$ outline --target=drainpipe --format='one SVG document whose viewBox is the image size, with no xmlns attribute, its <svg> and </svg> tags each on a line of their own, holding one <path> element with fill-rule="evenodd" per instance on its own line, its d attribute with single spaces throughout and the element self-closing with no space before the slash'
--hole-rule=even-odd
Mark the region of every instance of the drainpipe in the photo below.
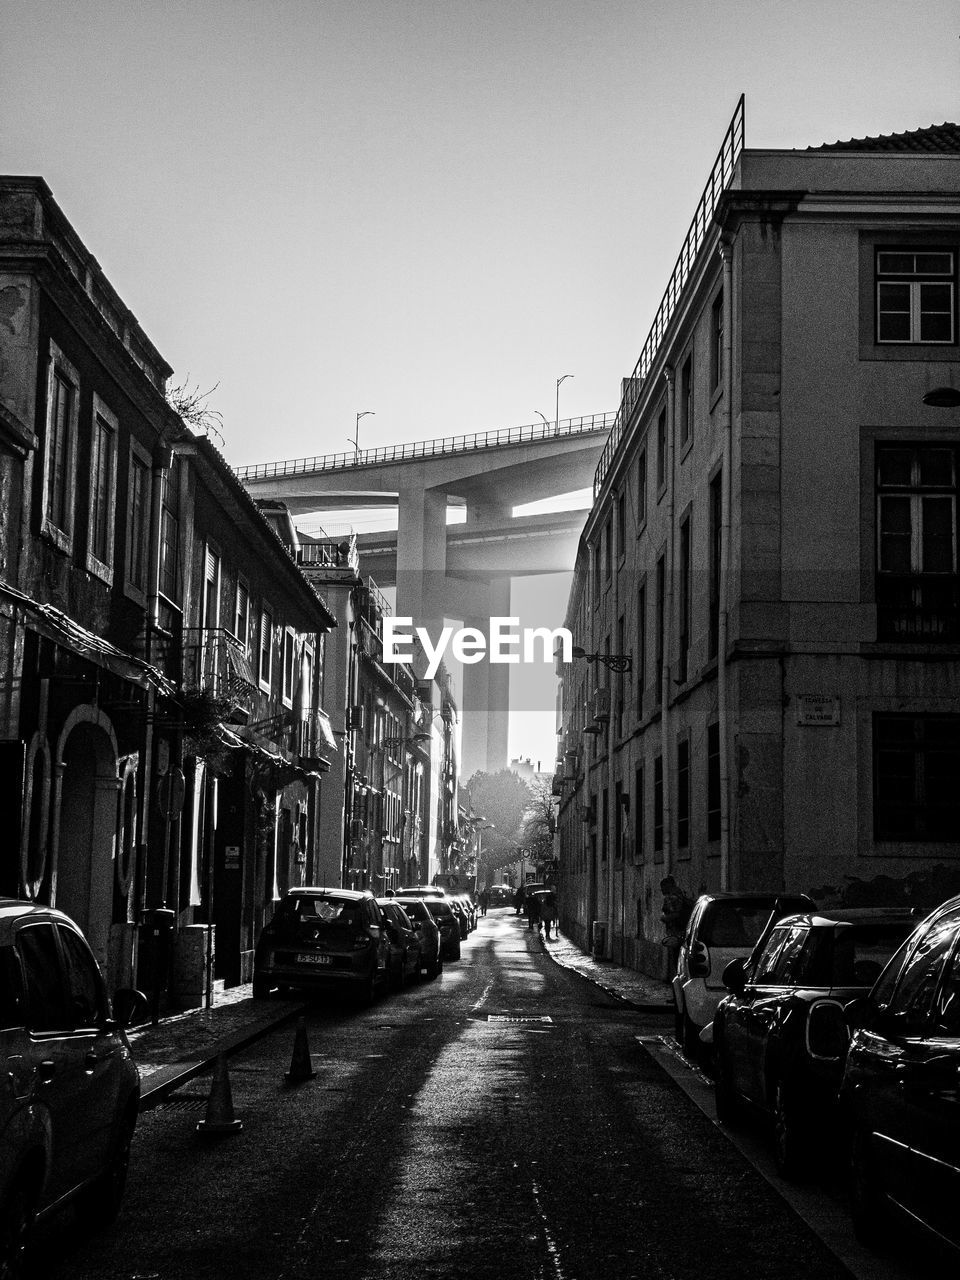
<svg viewBox="0 0 960 1280">
<path fill-rule="evenodd" d="M 724 891 L 730 888 L 730 785 L 729 694 L 727 654 L 729 635 L 729 583 L 732 479 L 731 475 L 732 427 L 732 245 L 722 242 L 720 249 L 722 260 L 723 315 L 723 400 L 722 419 L 721 539 L 718 593 L 718 720 L 720 788 L 720 889 Z"/>
<path fill-rule="evenodd" d="M 671 791 L 671 761 L 669 725 L 669 701 L 671 693 L 671 661 L 673 628 L 674 520 L 675 483 L 674 451 L 676 402 L 675 391 L 675 371 L 671 365 L 664 370 L 668 388 L 667 409 L 667 457 L 666 461 L 667 489 L 666 507 L 667 541 L 665 556 L 663 624 L 663 659 L 660 672 L 661 688 L 662 815 L 663 819 L 663 876 L 669 876 L 673 869 L 673 845 Z"/>
</svg>

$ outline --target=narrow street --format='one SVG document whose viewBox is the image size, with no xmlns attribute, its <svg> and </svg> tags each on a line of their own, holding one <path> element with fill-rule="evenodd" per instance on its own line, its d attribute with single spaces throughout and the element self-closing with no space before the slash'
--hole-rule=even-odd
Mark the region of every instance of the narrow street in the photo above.
<svg viewBox="0 0 960 1280">
<path fill-rule="evenodd" d="M 229 1061 L 233 1099 L 243 1132 L 212 1141 L 196 1137 L 210 1082 L 201 1078 L 140 1119 L 124 1212 L 114 1228 L 92 1237 L 66 1212 L 45 1231 L 34 1272 L 52 1280 L 198 1280 L 202 1277 L 269 1280 L 475 1276 L 569 1280 L 637 1276 L 690 1280 L 811 1275 L 827 1280 L 849 1274 L 638 1043 L 637 1036 L 666 1031 L 666 1018 L 637 1013 L 555 964 L 511 911 L 490 914 L 439 980 L 411 987 L 363 1012 L 318 1003 L 306 1021 L 316 1077 L 295 1087 L 285 1084 L 294 1030 L 285 1026 Z"/>
</svg>

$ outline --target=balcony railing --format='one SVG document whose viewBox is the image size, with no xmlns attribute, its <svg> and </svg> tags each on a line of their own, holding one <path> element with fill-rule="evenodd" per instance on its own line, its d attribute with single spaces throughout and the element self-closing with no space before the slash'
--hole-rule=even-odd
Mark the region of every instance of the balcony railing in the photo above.
<svg viewBox="0 0 960 1280">
<path fill-rule="evenodd" d="M 708 230 L 719 199 L 728 187 L 744 146 L 745 126 L 744 99 L 741 95 L 709 178 L 702 194 L 666 289 L 632 375 L 623 380 L 621 405 L 596 470 L 594 484 L 594 499 L 598 496 L 660 347 L 663 341 Z"/>
<path fill-rule="evenodd" d="M 222 628 L 183 628 L 183 686 L 209 688 L 217 697 L 228 697 L 242 700 L 252 695 L 257 690 L 257 681 L 244 645 L 234 635 Z"/>
<path fill-rule="evenodd" d="M 541 440 L 607 431 L 613 427 L 617 416 L 611 412 L 561 420 L 557 423 L 540 423 L 476 433 L 394 445 L 368 450 L 330 454 L 253 465 L 237 469 L 236 473 L 242 481 L 276 478 L 308 473 L 376 465 L 467 452 L 494 447 L 525 444 Z"/>
<path fill-rule="evenodd" d="M 939 575 L 898 576 L 883 574 L 877 579 L 877 632 L 879 640 L 906 643 L 936 644 L 960 642 L 960 582 L 955 576 Z"/>
</svg>

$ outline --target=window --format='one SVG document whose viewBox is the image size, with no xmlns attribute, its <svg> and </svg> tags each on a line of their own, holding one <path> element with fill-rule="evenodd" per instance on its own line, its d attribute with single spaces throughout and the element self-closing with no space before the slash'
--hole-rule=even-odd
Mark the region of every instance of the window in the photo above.
<svg viewBox="0 0 960 1280">
<path fill-rule="evenodd" d="M 116 465 L 118 430 L 117 419 L 98 397 L 94 394 L 91 445 L 87 567 L 93 572 L 109 578 L 113 560 L 115 507 L 116 503 Z"/>
<path fill-rule="evenodd" d="M 644 836 L 645 802 L 644 789 L 644 770 L 641 766 L 636 769 L 635 775 L 634 806 L 635 810 L 634 825 L 634 861 L 639 862 L 643 861 L 645 851 Z"/>
<path fill-rule="evenodd" d="M 665 406 L 661 409 L 657 422 L 657 442 L 656 475 L 658 493 L 665 487 L 666 481 L 667 424 L 667 411 Z"/>
<path fill-rule="evenodd" d="M 285 703 L 292 706 L 294 691 L 295 645 L 295 633 L 291 628 L 284 629 L 283 644 L 282 698 Z"/>
<path fill-rule="evenodd" d="M 687 680 L 691 635 L 691 613 L 692 609 L 691 590 L 691 517 L 687 515 L 680 523 L 679 572 L 679 593 L 678 678 L 681 682 Z"/>
<path fill-rule="evenodd" d="M 626 675 L 622 672 L 617 674 L 616 681 L 616 715 L 617 735 L 618 739 L 623 737 L 624 731 L 625 692 L 626 686 Z M 626 631 L 625 618 L 622 614 L 618 620 L 617 633 L 617 654 L 626 655 Z"/>
<path fill-rule="evenodd" d="M 66 967 L 67 995 L 71 1011 L 70 1025 L 77 1027 L 97 1027 L 105 1016 L 105 1004 L 101 979 L 94 960 L 85 942 L 76 932 L 63 926 L 58 926 L 58 933 L 63 949 Z"/>
<path fill-rule="evenodd" d="M 715 723 L 707 726 L 707 841 L 719 841 L 721 834 L 721 789 L 720 766 L 720 741 L 719 724 Z"/>
<path fill-rule="evenodd" d="M 690 759 L 689 740 L 685 738 L 677 742 L 677 844 L 679 849 L 688 848 L 690 843 Z"/>
<path fill-rule="evenodd" d="M 643 527 L 646 521 L 647 462 L 646 449 L 640 451 L 638 462 L 637 501 L 637 529 L 638 533 Z"/>
<path fill-rule="evenodd" d="M 693 431 L 693 370 L 692 353 L 685 360 L 681 369 L 679 393 L 680 399 L 679 407 L 680 413 L 680 441 L 681 447 L 686 445 L 692 437 Z"/>
<path fill-rule="evenodd" d="M 930 444 L 920 446 L 880 445 L 877 450 L 876 480 L 877 494 L 877 577 L 878 635 L 881 639 L 926 642 L 949 641 L 958 638 L 957 509 L 957 450 L 951 446 Z"/>
<path fill-rule="evenodd" d="M 618 861 L 624 858 L 624 813 L 622 801 L 623 797 L 622 783 L 618 781 L 615 785 L 614 820 L 615 855 Z"/>
<path fill-rule="evenodd" d="M 269 691 L 272 681 L 273 645 L 273 617 L 271 612 L 267 607 L 261 611 L 260 622 L 259 653 L 259 678 L 261 686 L 265 691 Z"/>
<path fill-rule="evenodd" d="M 720 592 L 722 542 L 722 476 L 718 473 L 710 484 L 709 496 L 710 512 L 710 549 L 708 656 L 712 658 L 718 657 L 719 643 L 719 616 L 721 604 Z"/>
<path fill-rule="evenodd" d="M 79 405 L 79 379 L 76 371 L 56 345 L 51 343 L 48 373 L 44 468 L 43 529 L 65 551 L 72 547 L 74 504 L 76 488 L 75 466 Z"/>
<path fill-rule="evenodd" d="M 169 600 L 175 603 L 179 602 L 181 578 L 179 570 L 180 535 L 180 500 L 182 465 L 181 458 L 175 455 L 169 468 L 163 472 L 161 499 L 160 556 L 160 567 L 159 582 L 160 592 Z"/>
<path fill-rule="evenodd" d="M 624 558 L 626 550 L 626 501 L 625 494 L 621 493 L 618 498 L 617 505 L 617 553 L 619 558 Z"/>
<path fill-rule="evenodd" d="M 711 311 L 711 386 L 715 391 L 720 388 L 723 372 L 723 350 L 724 296 L 722 288 L 714 300 Z"/>
<path fill-rule="evenodd" d="M 126 579 L 129 585 L 144 594 L 147 589 L 147 562 L 149 538 L 150 484 L 151 474 L 149 461 L 131 447 L 129 474 L 126 534 Z"/>
<path fill-rule="evenodd" d="M 955 342 L 955 253 L 950 250 L 878 249 L 876 255 L 876 335 L 878 343 L 918 344 L 923 343 L 949 344 Z"/>
<path fill-rule="evenodd" d="M 220 585 L 221 563 L 219 554 L 207 544 L 205 551 L 205 567 L 204 572 L 202 624 L 205 630 L 210 631 L 220 628 Z"/>
<path fill-rule="evenodd" d="M 960 841 L 960 789 L 956 786 L 960 772 L 960 715 L 938 715 L 878 714 L 874 718 L 874 839 L 879 840 L 908 841 Z"/>
<path fill-rule="evenodd" d="M 948 917 L 932 925 L 918 944 L 903 970 L 888 1009 L 889 1013 L 903 1015 L 912 1020 L 922 1021 L 929 1015 L 941 972 L 956 940 L 956 924 Z"/>
<path fill-rule="evenodd" d="M 608 855 L 608 848 L 610 831 L 609 826 L 608 791 L 605 786 L 600 793 L 600 821 L 601 843 L 601 858 L 605 861 Z"/>
<path fill-rule="evenodd" d="M 948 963 L 942 986 L 935 1005 L 936 1027 L 938 1034 L 953 1037 L 960 1037 L 960 950 L 956 950 Z M 956 921 L 954 920 L 954 936 L 956 936 Z"/>
<path fill-rule="evenodd" d="M 653 814 L 654 840 L 654 852 L 663 852 L 663 821 L 664 807 L 663 784 L 663 765 L 662 756 L 656 756 L 654 762 L 654 810 Z"/>
<path fill-rule="evenodd" d="M 750 981 L 754 983 L 770 983 L 774 981 L 774 976 L 780 951 L 786 941 L 790 931 L 788 927 L 781 927 L 773 930 L 765 946 L 758 959 Z"/>
<path fill-rule="evenodd" d="M 243 579 L 238 579 L 236 591 L 234 618 L 234 634 L 246 649 L 249 640 L 250 608 L 249 588 Z"/>
<path fill-rule="evenodd" d="M 604 575 L 607 582 L 612 578 L 613 556 L 613 539 L 612 516 L 607 519 L 603 533 L 604 555 Z"/>
<path fill-rule="evenodd" d="M 634 676 L 636 687 L 636 710 L 638 719 L 643 716 L 644 689 L 646 662 L 646 583 L 641 583 L 638 590 L 637 605 L 637 639 L 634 666 Z"/>
<path fill-rule="evenodd" d="M 593 565 L 593 596 L 595 604 L 599 600 L 600 594 L 601 564 L 601 551 L 599 538 L 593 547 L 592 559 Z"/>
</svg>

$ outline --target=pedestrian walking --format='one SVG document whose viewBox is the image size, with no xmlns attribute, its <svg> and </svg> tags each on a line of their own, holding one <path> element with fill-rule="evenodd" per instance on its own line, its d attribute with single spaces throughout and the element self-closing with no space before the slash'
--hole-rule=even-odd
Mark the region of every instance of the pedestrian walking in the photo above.
<svg viewBox="0 0 960 1280">
<path fill-rule="evenodd" d="M 532 931 L 535 926 L 539 932 L 541 926 L 541 903 L 538 894 L 531 894 L 526 900 L 526 908 L 528 919 L 528 929 Z"/>
<path fill-rule="evenodd" d="M 545 939 L 549 940 L 551 936 L 551 929 L 556 929 L 557 921 L 557 908 L 555 895 L 551 892 L 543 895 L 540 907 L 541 917 Z"/>
<path fill-rule="evenodd" d="M 486 888 L 480 892 L 479 903 L 481 916 L 486 916 L 489 903 L 489 894 Z"/>
<path fill-rule="evenodd" d="M 524 908 L 525 892 L 523 885 L 519 886 L 514 895 L 513 901 L 515 909 L 515 913 L 518 917 L 522 912 Z"/>
</svg>

